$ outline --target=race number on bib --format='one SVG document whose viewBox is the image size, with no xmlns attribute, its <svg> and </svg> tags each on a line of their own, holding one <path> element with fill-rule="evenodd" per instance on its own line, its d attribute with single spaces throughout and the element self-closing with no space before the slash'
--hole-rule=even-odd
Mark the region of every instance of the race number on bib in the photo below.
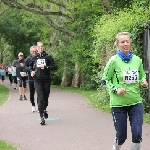
<svg viewBox="0 0 150 150">
<path fill-rule="evenodd" d="M 40 67 L 42 65 L 46 66 L 46 64 L 45 59 L 37 59 L 37 67 Z"/>
<path fill-rule="evenodd" d="M 20 72 L 20 75 L 23 77 L 28 76 L 28 73 L 26 72 Z"/>
<path fill-rule="evenodd" d="M 137 83 L 139 78 L 139 74 L 137 70 L 132 70 L 130 71 L 123 71 L 123 83 L 127 84 L 136 83 Z"/>
</svg>

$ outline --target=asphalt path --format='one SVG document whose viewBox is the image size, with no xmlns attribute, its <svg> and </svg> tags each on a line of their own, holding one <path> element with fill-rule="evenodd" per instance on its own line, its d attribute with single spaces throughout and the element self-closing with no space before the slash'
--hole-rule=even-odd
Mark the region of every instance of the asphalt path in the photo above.
<svg viewBox="0 0 150 150">
<path fill-rule="evenodd" d="M 48 111 L 49 117 L 46 121 L 46 125 L 40 126 L 40 117 L 38 112 L 31 113 L 31 104 L 29 100 L 29 90 L 27 90 L 27 95 L 28 100 L 19 101 L 19 94 L 18 90 L 14 90 L 10 85 L 7 78 L 4 85 L 10 90 L 10 95 L 8 101 L 4 105 L 0 107 L 0 121 L 1 119 L 0 128 L 0 140 L 4 140 L 12 144 L 18 148 L 18 150 L 112 150 L 113 140 L 115 136 L 115 130 L 114 128 L 111 114 L 105 113 L 92 107 L 92 106 L 87 99 L 80 95 L 75 93 L 63 91 L 56 89 L 51 89 L 51 93 L 49 99 L 49 105 L 47 109 Z M 143 128 L 143 135 L 142 150 L 150 150 L 150 125 L 144 123 Z M 131 142 L 131 134 L 129 122 L 128 123 L 128 138 L 120 150 L 129 150 Z"/>
</svg>

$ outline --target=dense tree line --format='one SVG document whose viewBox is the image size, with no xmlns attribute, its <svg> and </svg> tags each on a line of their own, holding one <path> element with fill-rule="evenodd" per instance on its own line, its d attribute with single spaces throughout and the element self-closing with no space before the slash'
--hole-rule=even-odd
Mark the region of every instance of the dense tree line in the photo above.
<svg viewBox="0 0 150 150">
<path fill-rule="evenodd" d="M 60 84 L 64 86 L 82 87 L 88 89 L 95 89 L 99 87 L 100 82 L 100 78 L 99 73 L 101 69 L 99 66 L 101 61 L 94 61 L 98 59 L 103 60 L 103 56 L 98 52 L 102 50 L 100 48 L 97 52 L 95 40 L 99 40 L 93 34 L 98 22 L 105 16 L 109 20 L 113 16 L 118 15 L 117 13 L 121 10 L 130 8 L 132 9 L 133 4 L 137 4 L 137 7 L 149 7 L 149 1 L 147 0 L 143 1 L 139 0 L 126 0 L 122 1 L 114 0 L 42 0 L 44 1 L 36 0 L 15 0 L 1 0 L 0 11 L 1 16 L 0 23 L 1 45 L 3 45 L 0 50 L 1 54 L 1 60 L 2 62 L 2 57 L 6 59 L 5 61 L 11 61 L 16 58 L 17 53 L 20 51 L 24 52 L 27 55 L 29 55 L 29 47 L 37 43 L 35 42 L 41 40 L 45 43 L 48 54 L 49 53 L 54 57 L 58 66 L 58 70 L 54 73 L 53 78 L 54 84 Z M 7 51 L 12 52 L 7 54 L 7 57 L 2 55 L 5 50 L 7 46 Z M 105 28 L 105 34 L 109 34 L 107 31 L 109 29 Z M 110 37 L 113 39 L 113 36 Z"/>
</svg>

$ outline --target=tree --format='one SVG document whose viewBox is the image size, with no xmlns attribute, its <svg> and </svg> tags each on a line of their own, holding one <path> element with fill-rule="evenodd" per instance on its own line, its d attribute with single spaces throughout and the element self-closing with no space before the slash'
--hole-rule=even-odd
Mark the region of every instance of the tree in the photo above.
<svg viewBox="0 0 150 150">
<path fill-rule="evenodd" d="M 14 47 L 13 56 L 16 57 L 19 52 L 22 51 L 26 56 L 29 55 L 29 47 L 33 45 L 36 45 L 36 42 L 41 40 L 42 39 L 48 43 L 49 41 L 47 40 L 45 40 L 49 38 L 49 33 L 51 29 L 47 26 L 49 25 L 45 23 L 47 22 L 41 21 L 44 18 L 41 16 L 37 16 L 23 10 L 19 10 L 14 8 L 11 8 L 5 12 L 1 17 L 0 15 L 0 32 L 4 39 L 5 38 L 7 40 L 7 44 L 8 43 Z M 46 32 L 45 30 L 46 28 Z"/>
<path fill-rule="evenodd" d="M 64 13 L 59 9 L 60 7 L 66 9 L 66 4 L 65 6 L 64 1 L 59 2 L 56 0 L 43 0 L 42 2 L 39 0 L 29 0 L 21 1 L 17 0 L 19 1 L 9 0 L 1 0 L 2 3 L 8 6 L 17 8 L 19 9 L 23 9 L 27 11 L 32 12 L 32 13 L 42 15 L 46 17 L 49 24 L 55 29 L 60 31 L 69 36 L 73 36 L 73 33 L 67 29 L 63 27 L 59 23 L 54 20 L 56 19 L 55 17 L 53 18 L 52 16 L 61 16 L 67 18 L 65 19 L 73 20 L 72 17 Z"/>
</svg>

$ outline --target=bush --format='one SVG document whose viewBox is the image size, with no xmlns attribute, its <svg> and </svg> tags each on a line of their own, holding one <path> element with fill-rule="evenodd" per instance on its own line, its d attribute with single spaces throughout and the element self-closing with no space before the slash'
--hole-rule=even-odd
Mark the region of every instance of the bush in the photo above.
<svg viewBox="0 0 150 150">
<path fill-rule="evenodd" d="M 132 51 L 139 56 L 142 56 L 142 49 L 141 45 L 142 40 L 141 39 L 141 35 L 145 29 L 146 26 L 150 17 L 149 16 L 149 8 L 139 7 L 139 6 L 135 4 L 130 8 L 125 8 L 119 11 L 117 9 L 113 14 L 109 14 L 105 15 L 99 19 L 95 26 L 93 30 L 93 35 L 94 39 L 93 46 L 93 58 L 94 62 L 99 64 L 99 67 L 95 68 L 94 69 L 95 75 L 93 76 L 94 80 L 98 83 L 100 83 L 101 77 L 102 76 L 105 65 L 109 58 L 116 53 L 116 49 L 115 51 L 114 46 L 115 37 L 118 32 L 126 31 L 131 33 L 132 43 Z M 106 98 L 109 94 L 104 92 L 106 91 L 105 90 L 101 89 L 100 93 L 104 93 L 104 96 L 106 93 Z M 147 110 L 148 105 L 144 102 L 145 110 Z M 103 102 L 104 104 L 106 100 L 104 97 Z M 100 97 L 102 99 L 101 94 Z M 142 98 L 145 99 L 145 98 L 146 97 Z"/>
</svg>

